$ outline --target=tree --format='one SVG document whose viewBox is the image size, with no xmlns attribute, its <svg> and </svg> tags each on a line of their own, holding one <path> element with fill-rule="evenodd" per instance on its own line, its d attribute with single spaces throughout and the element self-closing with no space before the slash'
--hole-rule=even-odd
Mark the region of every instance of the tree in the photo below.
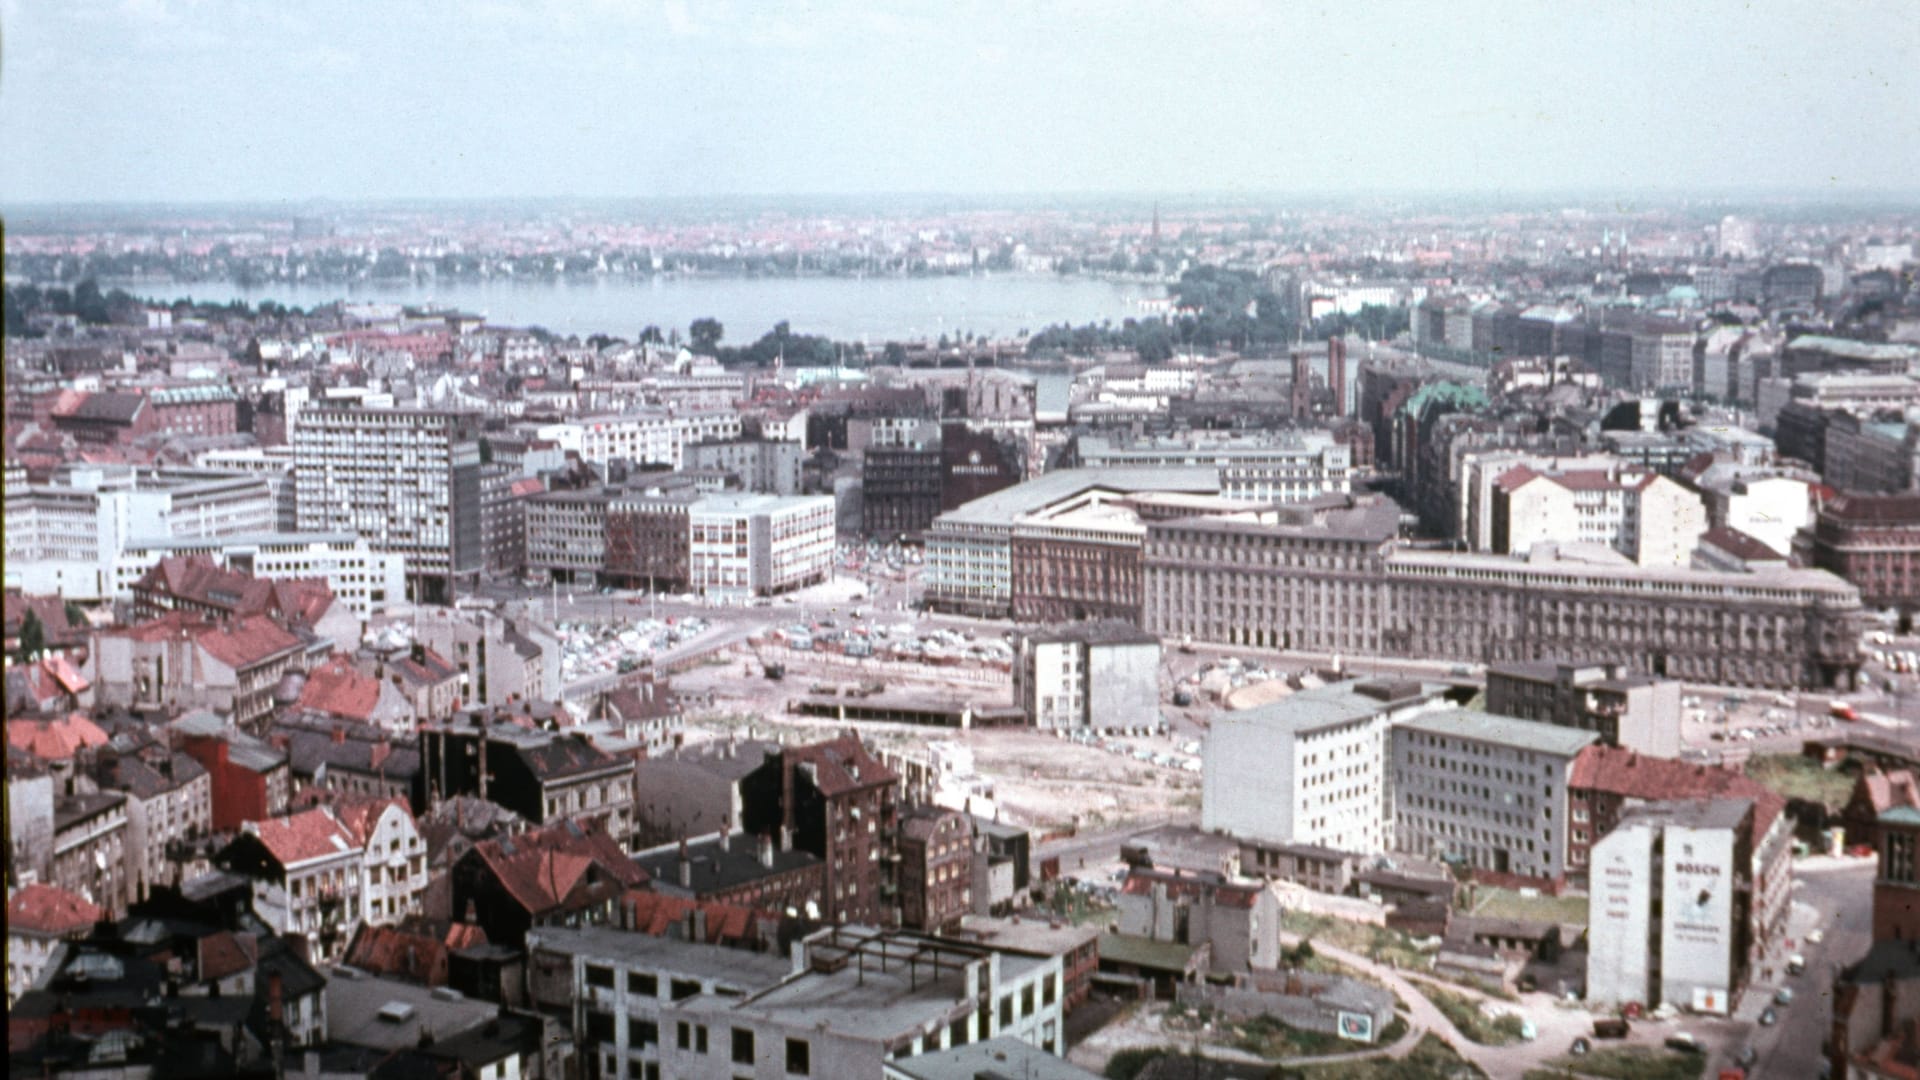
<svg viewBox="0 0 1920 1080">
<path fill-rule="evenodd" d="M 661 328 L 656 325 L 649 325 L 640 332 L 639 341 L 643 344 L 660 344 L 665 340 Z"/>
<path fill-rule="evenodd" d="M 64 611 L 69 625 L 78 626 L 86 624 L 88 620 L 85 610 L 77 602 L 67 601 L 64 606 Z"/>
<path fill-rule="evenodd" d="M 907 354 L 904 346 L 898 342 L 888 342 L 884 348 L 882 361 L 885 365 L 897 367 L 905 367 L 907 362 Z"/>
<path fill-rule="evenodd" d="M 691 351 L 708 355 L 717 355 L 719 344 L 724 335 L 724 327 L 718 320 L 711 318 L 701 318 L 693 321 L 689 328 Z"/>
<path fill-rule="evenodd" d="M 45 631 L 36 611 L 29 608 L 22 621 L 19 637 L 17 656 L 21 663 L 30 663 L 45 651 Z"/>
</svg>

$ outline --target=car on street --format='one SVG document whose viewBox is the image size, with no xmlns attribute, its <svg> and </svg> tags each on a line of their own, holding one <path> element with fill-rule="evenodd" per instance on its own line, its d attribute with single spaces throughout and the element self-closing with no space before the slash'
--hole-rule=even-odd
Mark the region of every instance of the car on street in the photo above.
<svg viewBox="0 0 1920 1080">
<path fill-rule="evenodd" d="M 1735 1057 L 1736 1064 L 1743 1068 L 1749 1068 L 1757 1061 L 1758 1053 L 1756 1048 L 1749 1046 L 1742 1049 Z"/>
<path fill-rule="evenodd" d="M 1806 941 L 1811 944 L 1821 944 L 1824 940 L 1824 930 L 1816 928 L 1807 934 Z"/>
<path fill-rule="evenodd" d="M 1770 1026 L 1777 1022 L 1777 1014 L 1773 1008 L 1770 1007 L 1763 1010 L 1759 1018 L 1759 1023 L 1763 1026 Z"/>
<path fill-rule="evenodd" d="M 1703 1053 L 1703 1048 L 1699 1042 L 1690 1032 L 1676 1032 L 1665 1039 L 1665 1046 L 1669 1049 L 1690 1053 Z"/>
<path fill-rule="evenodd" d="M 1794 998 L 1794 993 L 1792 989 L 1787 987 L 1781 987 L 1776 992 L 1773 999 L 1776 1004 L 1782 1006 L 1786 1006 L 1791 1004 Z"/>
<path fill-rule="evenodd" d="M 1570 1047 L 1570 1054 L 1574 1056 L 1581 1056 L 1586 1054 L 1590 1051 L 1591 1045 L 1589 1041 L 1585 1036 L 1574 1038 Z"/>
</svg>

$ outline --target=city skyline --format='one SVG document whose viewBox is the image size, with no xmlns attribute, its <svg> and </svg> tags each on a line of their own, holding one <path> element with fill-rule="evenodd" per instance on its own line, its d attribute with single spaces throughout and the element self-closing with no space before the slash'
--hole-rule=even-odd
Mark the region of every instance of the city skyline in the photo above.
<svg viewBox="0 0 1920 1080">
<path fill-rule="evenodd" d="M 1380 3 L 1329 14 L 1220 2 L 1164 13 L 1076 4 L 944 6 L 937 11 L 830 4 L 794 11 L 746 5 L 499 4 L 378 14 L 347 3 L 307 10 L 135 0 L 124 4 L 1 5 L 0 135 L 11 147 L 0 176 L 7 204 L 681 198 L 753 196 L 1006 198 L 1081 193 L 1239 198 L 1298 193 L 1767 193 L 1840 198 L 1909 193 L 1920 166 L 1920 32 L 1895 3 L 1855 3 L 1833 11 L 1715 3 L 1674 11 L 1632 2 L 1589 12 Z"/>
</svg>

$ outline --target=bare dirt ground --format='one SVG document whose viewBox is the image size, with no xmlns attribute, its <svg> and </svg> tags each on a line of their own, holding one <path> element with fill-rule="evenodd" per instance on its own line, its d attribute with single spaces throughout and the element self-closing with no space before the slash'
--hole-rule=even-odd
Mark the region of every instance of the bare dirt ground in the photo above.
<svg viewBox="0 0 1920 1080">
<path fill-rule="evenodd" d="M 856 728 L 869 741 L 885 747 L 920 746 L 940 739 L 970 747 L 979 774 L 993 781 L 1003 820 L 1028 826 L 1097 828 L 1198 813 L 1200 776 L 1025 728 L 958 729 L 863 723 Z M 674 676 L 675 691 L 694 701 L 687 713 L 690 741 L 730 732 L 796 740 L 826 737 L 846 727 L 835 721 L 788 716 L 786 703 L 818 682 L 848 682 L 844 671 L 828 664 L 793 663 L 781 681 L 766 680 L 753 651 L 743 645 Z M 930 668 L 926 679 L 889 679 L 888 690 L 960 696 L 985 704 L 1006 705 L 1012 694 L 1007 686 L 987 688 L 955 685 Z M 1132 738 L 1123 743 L 1152 752 L 1171 752 L 1174 743 L 1164 738 Z"/>
</svg>

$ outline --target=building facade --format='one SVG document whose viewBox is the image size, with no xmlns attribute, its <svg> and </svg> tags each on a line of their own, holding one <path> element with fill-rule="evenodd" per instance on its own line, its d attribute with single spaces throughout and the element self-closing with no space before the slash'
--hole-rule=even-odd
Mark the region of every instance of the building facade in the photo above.
<svg viewBox="0 0 1920 1080">
<path fill-rule="evenodd" d="M 1715 800 L 1684 803 L 1650 803 L 1629 812 L 1594 850 L 1587 1002 L 1614 1006 L 1635 1001 L 1650 1009 L 1664 1004 L 1727 1016 L 1748 981 L 1753 888 L 1749 839 L 1754 806 L 1749 800 Z"/>
<path fill-rule="evenodd" d="M 300 529 L 307 532 L 354 532 L 376 551 L 405 556 L 411 598 L 425 603 L 450 600 L 455 578 L 476 574 L 484 567 L 485 553 L 481 526 L 479 414 L 315 404 L 301 411 L 293 435 Z"/>
<path fill-rule="evenodd" d="M 836 527 L 834 499 L 830 496 L 709 495 L 689 508 L 689 586 L 700 593 L 764 595 L 787 592 L 827 580 L 831 573 L 835 547 Z"/>
<path fill-rule="evenodd" d="M 1680 757 L 1681 683 L 1627 675 L 1617 665 L 1538 662 L 1493 665 L 1486 670 L 1487 711 L 1597 734 L 1602 743 L 1658 757 Z"/>
<path fill-rule="evenodd" d="M 1013 674 L 1015 700 L 1036 728 L 1060 730 L 1151 728 L 1162 722 L 1158 707 L 1158 676 L 1162 647 L 1160 639 L 1124 621 L 1113 620 L 1080 624 L 1068 624 L 1020 636 Z"/>
<path fill-rule="evenodd" d="M 1436 709 L 1403 717 L 1390 730 L 1394 843 L 1400 851 L 1473 869 L 1558 882 L 1565 876 L 1569 825 L 1569 785 L 1575 758 L 1596 736 L 1592 733 L 1493 714 L 1456 709 Z"/>
</svg>

